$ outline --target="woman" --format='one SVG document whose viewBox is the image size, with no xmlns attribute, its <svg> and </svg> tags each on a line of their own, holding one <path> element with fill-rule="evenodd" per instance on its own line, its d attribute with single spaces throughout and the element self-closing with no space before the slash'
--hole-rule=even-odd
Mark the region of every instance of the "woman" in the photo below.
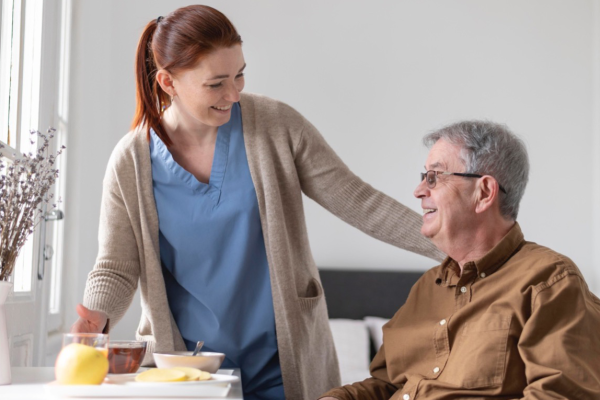
<svg viewBox="0 0 600 400">
<path fill-rule="evenodd" d="M 78 306 L 80 318 L 72 328 L 79 331 L 100 331 L 123 316 L 140 281 L 143 314 L 136 336 L 149 342 L 149 364 L 152 352 L 193 349 L 197 340 L 205 340 L 205 349 L 224 352 L 227 357 L 223 366 L 241 368 L 245 399 L 311 399 L 340 382 L 321 284 L 309 247 L 301 198 L 302 192 L 350 224 L 379 239 L 438 260 L 442 255 L 419 234 L 420 216 L 371 187 L 352 174 L 309 122 L 289 106 L 262 96 L 243 94 L 245 64 L 239 35 L 225 15 L 207 6 L 196 5 L 182 8 L 147 24 L 136 52 L 137 108 L 132 130 L 119 143 L 111 156 L 104 181 L 97 263 L 88 278 L 83 306 Z"/>
</svg>

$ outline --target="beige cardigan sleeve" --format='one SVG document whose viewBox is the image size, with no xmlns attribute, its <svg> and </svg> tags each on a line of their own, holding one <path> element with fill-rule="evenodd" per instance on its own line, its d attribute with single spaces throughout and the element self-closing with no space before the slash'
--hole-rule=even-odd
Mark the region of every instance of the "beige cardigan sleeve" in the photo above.
<svg viewBox="0 0 600 400">
<path fill-rule="evenodd" d="M 111 325 L 116 324 L 122 317 L 130 305 L 136 290 L 140 272 L 138 246 L 134 229 L 136 213 L 129 214 L 128 209 L 136 209 L 125 203 L 123 191 L 127 190 L 132 191 L 136 187 L 135 176 L 130 165 L 132 161 L 127 159 L 126 153 L 117 147 L 113 153 L 107 167 L 103 183 L 99 233 L 99 253 L 93 270 L 89 273 L 84 294 L 84 305 L 89 308 L 106 312 L 111 321 Z M 122 173 L 129 170 L 131 174 Z"/>
<path fill-rule="evenodd" d="M 295 162 L 303 192 L 322 206 L 346 222 L 373 237 L 400 248 L 440 261 L 446 256 L 421 234 L 420 229 L 423 220 L 419 214 L 369 185 L 353 174 L 325 141 L 321 135 L 311 123 L 304 119 L 304 126 L 300 139 L 294 149 Z"/>
</svg>

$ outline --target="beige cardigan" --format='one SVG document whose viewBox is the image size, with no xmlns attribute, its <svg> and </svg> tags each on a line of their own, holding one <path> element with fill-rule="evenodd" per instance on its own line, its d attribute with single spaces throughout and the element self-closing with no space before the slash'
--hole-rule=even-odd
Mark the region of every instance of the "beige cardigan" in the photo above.
<svg viewBox="0 0 600 400">
<path fill-rule="evenodd" d="M 337 156 L 314 127 L 296 111 L 283 103 L 259 95 L 242 94 L 241 104 L 245 145 L 250 169 L 257 196 L 270 274 L 280 361 L 286 398 L 292 400 L 313 399 L 325 391 L 340 385 L 337 360 L 328 323 L 327 311 L 318 271 L 310 251 L 301 196 L 302 192 L 345 221 L 372 236 L 399 247 L 437 259 L 444 257 L 431 243 L 420 235 L 421 216 L 391 198 L 377 191 L 354 175 Z M 145 361 L 146 365 L 153 363 L 151 352 L 185 350 L 184 343 L 169 308 L 159 254 L 159 226 L 153 191 L 149 144 L 144 133 L 134 131 L 127 134 L 114 149 L 108 164 L 104 181 L 99 234 L 99 252 L 95 266 L 87 280 L 84 303 L 88 308 L 105 311 L 113 323 L 119 320 L 130 305 L 139 281 L 141 291 L 142 315 L 137 333 L 138 337 L 149 342 L 149 354 Z"/>
</svg>

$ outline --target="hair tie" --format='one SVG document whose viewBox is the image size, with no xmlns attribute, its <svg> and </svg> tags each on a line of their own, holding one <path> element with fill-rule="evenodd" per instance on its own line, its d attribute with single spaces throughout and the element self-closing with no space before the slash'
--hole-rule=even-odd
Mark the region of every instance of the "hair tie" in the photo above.
<svg viewBox="0 0 600 400">
<path fill-rule="evenodd" d="M 160 23 L 160 22 L 163 18 L 163 16 L 159 16 L 156 21 L 157 24 Z"/>
</svg>

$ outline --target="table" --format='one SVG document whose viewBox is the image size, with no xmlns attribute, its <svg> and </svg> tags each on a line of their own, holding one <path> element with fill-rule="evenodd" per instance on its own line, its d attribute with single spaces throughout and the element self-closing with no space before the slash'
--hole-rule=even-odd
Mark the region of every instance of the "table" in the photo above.
<svg viewBox="0 0 600 400">
<path fill-rule="evenodd" d="M 46 394 L 43 385 L 55 380 L 53 367 L 14 367 L 11 369 L 12 375 L 12 384 L 0 386 L 0 399 L 5 400 L 38 400 L 57 399 Z M 230 391 L 227 397 L 213 398 L 199 397 L 198 400 L 243 400 L 242 386 L 241 381 L 233 383 Z M 131 400 L 134 398 L 120 398 L 113 397 L 109 398 L 94 398 L 94 400 Z M 239 369 L 234 369 L 232 374 L 239 377 L 240 373 Z M 231 371 L 220 370 L 217 373 L 225 374 Z M 152 398 L 152 400 L 165 400 L 160 398 Z M 188 397 L 187 399 L 194 399 Z"/>
</svg>

